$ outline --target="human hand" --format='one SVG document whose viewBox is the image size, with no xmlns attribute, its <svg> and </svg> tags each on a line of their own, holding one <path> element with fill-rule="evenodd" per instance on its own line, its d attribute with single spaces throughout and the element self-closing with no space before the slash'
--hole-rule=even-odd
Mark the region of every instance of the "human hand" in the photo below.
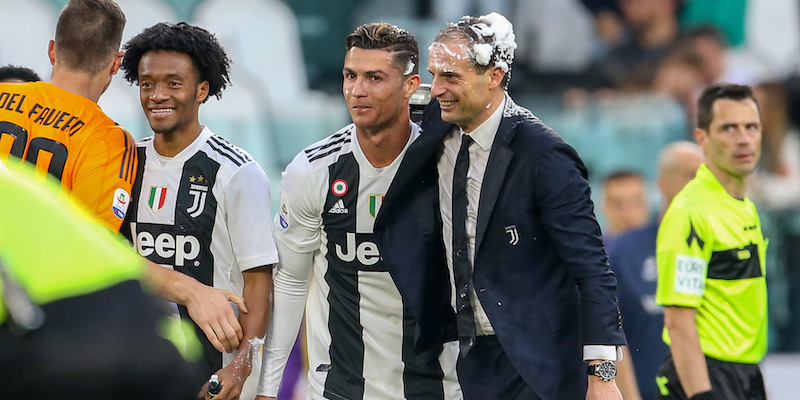
<svg viewBox="0 0 800 400">
<path fill-rule="evenodd" d="M 607 382 L 602 380 L 596 376 L 588 376 L 588 387 L 585 399 L 588 400 L 622 400 L 623 398 L 618 388 L 614 379 Z"/>
<path fill-rule="evenodd" d="M 239 399 L 245 381 L 250 374 L 251 368 L 249 365 L 241 365 L 238 363 L 232 363 L 225 367 L 219 370 L 215 373 L 221 386 L 221 390 L 215 395 L 208 393 L 209 382 L 206 383 L 201 390 L 202 397 L 206 399 L 221 400 L 235 400 Z"/>
<path fill-rule="evenodd" d="M 198 282 L 196 286 L 190 292 L 184 304 L 191 318 L 206 335 L 212 345 L 220 352 L 224 351 L 229 353 L 238 348 L 243 336 L 242 328 L 229 301 L 237 304 L 241 312 L 247 313 L 247 309 L 243 298 L 229 291 L 211 287 Z"/>
</svg>

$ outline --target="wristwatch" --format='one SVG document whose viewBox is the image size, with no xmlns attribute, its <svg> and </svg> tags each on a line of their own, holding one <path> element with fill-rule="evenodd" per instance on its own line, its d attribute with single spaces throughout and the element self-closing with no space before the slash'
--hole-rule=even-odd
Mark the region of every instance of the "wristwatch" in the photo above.
<svg viewBox="0 0 800 400">
<path fill-rule="evenodd" d="M 610 381 L 616 377 L 617 373 L 617 366 L 611 361 L 606 360 L 596 364 L 589 365 L 587 369 L 588 375 L 594 375 L 598 377 L 602 380 L 606 382 Z"/>
</svg>

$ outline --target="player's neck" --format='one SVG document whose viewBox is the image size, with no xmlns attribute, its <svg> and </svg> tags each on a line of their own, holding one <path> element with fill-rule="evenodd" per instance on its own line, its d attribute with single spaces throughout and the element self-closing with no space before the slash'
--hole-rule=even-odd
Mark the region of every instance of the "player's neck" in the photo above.
<svg viewBox="0 0 800 400">
<path fill-rule="evenodd" d="M 376 168 L 381 168 L 390 165 L 399 155 L 403 150 L 408 142 L 411 132 L 411 122 L 406 114 L 404 119 L 399 119 L 390 125 L 381 129 L 371 130 L 357 127 L 356 132 L 361 149 L 369 162 Z"/>
<path fill-rule="evenodd" d="M 742 199 L 746 196 L 748 175 L 740 176 L 734 175 L 716 166 L 712 163 L 708 163 L 707 166 L 729 195 L 737 199 Z"/>
<path fill-rule="evenodd" d="M 97 75 L 91 76 L 85 72 L 69 70 L 62 68 L 54 67 L 50 81 L 50 83 L 64 90 L 84 97 L 96 103 L 107 87 L 107 82 L 103 82 Z"/>
<path fill-rule="evenodd" d="M 154 143 L 154 148 L 159 155 L 166 157 L 174 157 L 195 141 L 202 131 L 203 127 L 197 120 L 187 126 L 175 131 L 164 133 L 155 132 Z"/>
</svg>

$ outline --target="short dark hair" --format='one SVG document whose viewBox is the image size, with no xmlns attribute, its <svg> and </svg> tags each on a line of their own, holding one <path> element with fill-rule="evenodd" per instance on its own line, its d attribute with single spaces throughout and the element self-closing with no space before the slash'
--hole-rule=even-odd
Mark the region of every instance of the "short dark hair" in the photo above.
<svg viewBox="0 0 800 400">
<path fill-rule="evenodd" d="M 604 185 L 612 181 L 633 178 L 641 180 L 646 181 L 645 177 L 641 172 L 631 169 L 619 169 L 613 171 L 607 175 L 603 181 Z"/>
<path fill-rule="evenodd" d="M 59 16 L 55 32 L 56 54 L 58 61 L 68 69 L 87 72 L 91 75 L 96 75 L 112 61 L 115 54 L 119 49 L 126 21 L 125 15 L 117 3 L 112 0 L 70 0 L 62 10 Z"/>
<path fill-rule="evenodd" d="M 751 87 L 747 85 L 742 85 L 726 83 L 721 83 L 709 86 L 703 92 L 699 99 L 697 113 L 697 127 L 704 130 L 708 131 L 713 117 L 713 105 L 715 101 L 723 98 L 738 101 L 742 101 L 750 98 L 756 105 L 760 113 L 760 107 Z"/>
<path fill-rule="evenodd" d="M 364 24 L 358 27 L 345 38 L 345 48 L 349 51 L 352 47 L 363 49 L 384 49 L 393 53 L 393 60 L 392 65 L 401 72 L 402 76 L 406 76 L 419 73 L 419 50 L 417 41 L 408 31 L 391 24 L 381 22 L 379 23 L 370 23 Z M 407 73 L 410 62 L 412 66 L 411 72 Z"/>
<path fill-rule="evenodd" d="M 472 28 L 479 24 L 488 24 L 487 21 L 470 16 L 464 16 L 456 23 L 448 23 L 447 27 L 438 32 L 434 40 L 434 43 L 446 40 L 465 40 L 470 44 L 489 44 L 493 46 L 493 52 L 488 65 L 481 65 L 477 62 L 474 52 L 468 52 L 469 59 L 478 74 L 483 74 L 491 67 L 496 66 L 497 61 L 503 61 L 507 63 L 508 68 L 501 82 L 502 88 L 507 89 L 511 76 L 511 68 L 513 61 L 513 52 L 509 55 L 500 51 L 499 47 L 494 45 L 496 38 L 494 34 L 490 36 L 484 36 L 480 34 L 478 29 Z"/>
<path fill-rule="evenodd" d="M 26 82 L 33 82 L 41 80 L 40 76 L 33 70 L 27 67 L 12 65 L 11 64 L 0 67 L 0 82 L 5 82 L 15 80 L 20 80 Z"/>
<path fill-rule="evenodd" d="M 148 51 L 161 50 L 174 51 L 188 55 L 197 71 L 199 82 L 207 81 L 209 85 L 209 95 L 203 102 L 213 95 L 218 99 L 222 97 L 222 92 L 230 82 L 229 74 L 231 61 L 226 54 L 224 49 L 214 35 L 202 28 L 182 22 L 177 24 L 165 23 L 159 23 L 146 29 L 126 43 L 124 47 L 126 53 L 121 65 L 126 81 L 138 84 L 139 78 L 138 68 L 141 59 Z"/>
</svg>

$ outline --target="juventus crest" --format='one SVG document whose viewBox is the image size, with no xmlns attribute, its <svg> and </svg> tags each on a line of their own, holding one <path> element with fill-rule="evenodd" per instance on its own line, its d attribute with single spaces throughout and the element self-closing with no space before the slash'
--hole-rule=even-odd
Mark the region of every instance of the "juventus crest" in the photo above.
<svg viewBox="0 0 800 400">
<path fill-rule="evenodd" d="M 207 195 L 209 188 L 207 185 L 207 180 L 201 175 L 197 177 L 191 176 L 189 179 L 190 183 L 189 192 L 192 198 L 192 204 L 186 211 L 192 218 L 196 218 L 201 215 L 204 210 Z"/>
</svg>

